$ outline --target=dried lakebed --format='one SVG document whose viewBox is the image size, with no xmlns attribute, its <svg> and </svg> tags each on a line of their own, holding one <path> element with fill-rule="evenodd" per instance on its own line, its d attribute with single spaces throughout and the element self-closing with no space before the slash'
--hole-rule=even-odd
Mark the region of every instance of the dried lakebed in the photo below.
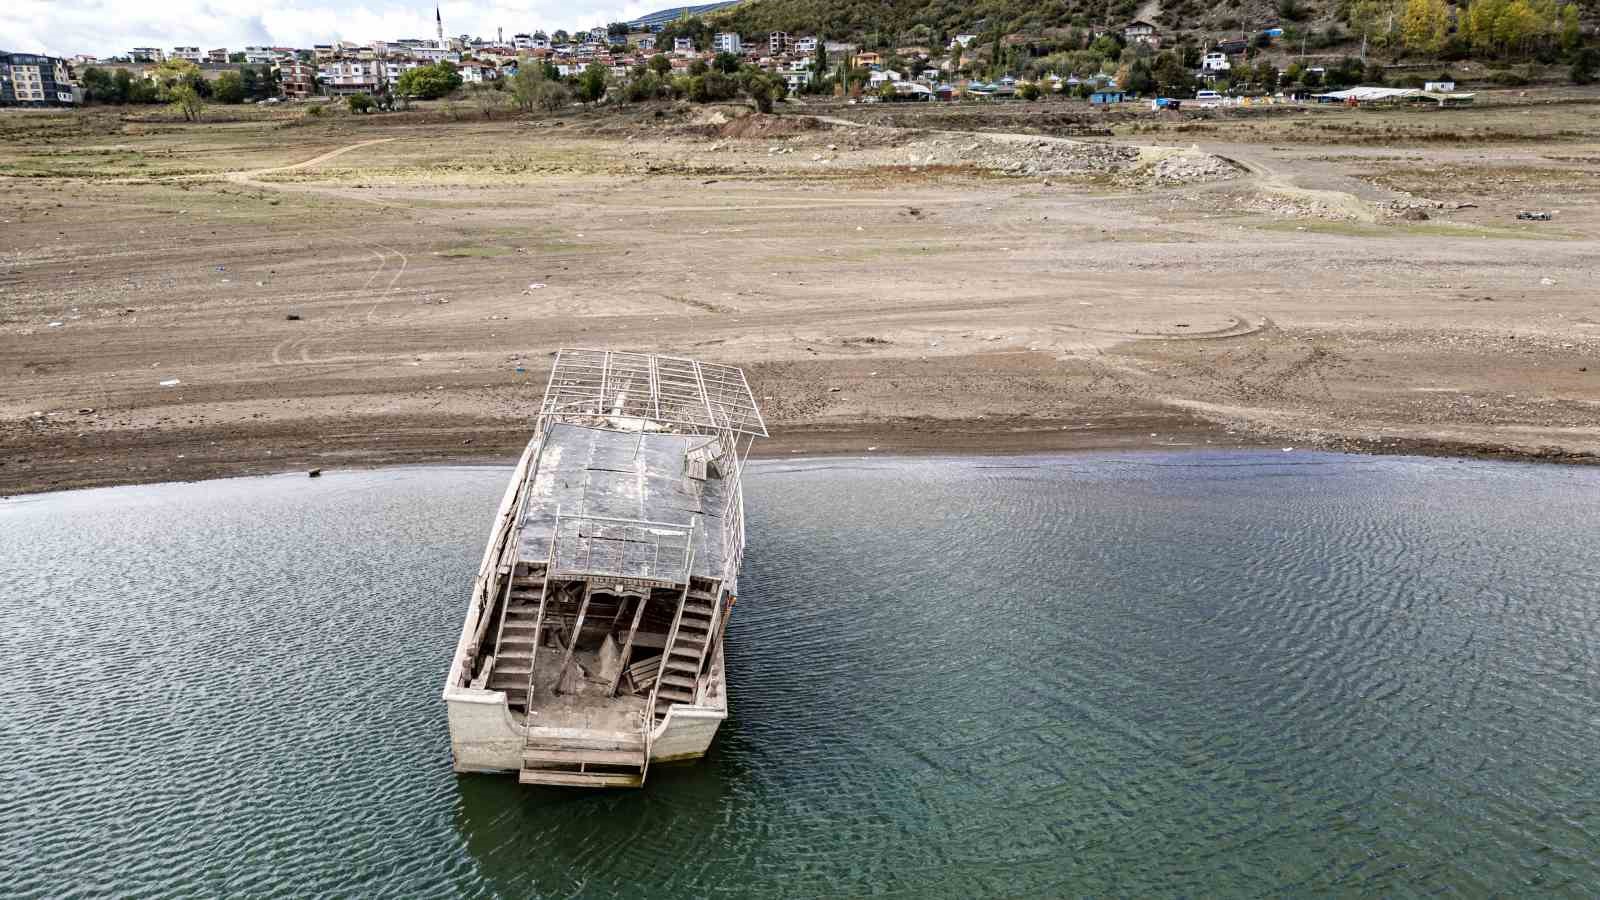
<svg viewBox="0 0 1600 900">
<path fill-rule="evenodd" d="M 644 791 L 606 794 L 521 789 L 500 778 L 452 775 L 439 686 L 505 468 L 421 467 L 89 490 L 0 500 L 0 637 L 1 866 L 9 896 L 308 894 L 520 896 L 853 896 L 1353 894 L 1584 892 L 1600 881 L 1596 764 L 1600 762 L 1600 471 L 1528 464 L 1271 451 L 1030 457 L 756 462 L 748 475 L 751 553 L 728 648 L 732 713 L 709 757 L 693 767 L 654 769 Z"/>
</svg>

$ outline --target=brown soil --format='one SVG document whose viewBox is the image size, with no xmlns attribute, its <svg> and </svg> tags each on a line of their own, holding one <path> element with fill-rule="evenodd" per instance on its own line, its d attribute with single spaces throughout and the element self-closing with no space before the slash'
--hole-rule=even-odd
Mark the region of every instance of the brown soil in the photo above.
<svg viewBox="0 0 1600 900">
<path fill-rule="evenodd" d="M 760 137 L 684 134 L 687 112 L 437 122 L 440 112 L 310 123 L 278 117 L 196 125 L 18 113 L 0 122 L 0 493 L 349 465 L 510 456 L 525 442 L 551 351 L 580 344 L 687 354 L 747 366 L 774 435 L 765 454 L 979 452 L 1261 444 L 1594 461 L 1600 452 L 1600 310 L 1592 290 L 1600 212 L 1594 190 L 1570 190 L 1572 172 L 1595 177 L 1600 125 L 1590 104 L 1535 106 L 1537 130 L 1578 134 L 1555 147 L 1517 142 L 1374 148 L 1283 140 L 1278 119 L 1261 121 L 1273 139 L 1198 142 L 1242 167 L 1233 180 L 1166 187 L 1025 177 L 909 163 L 893 128 L 748 124 Z M 1405 127 L 1496 134 L 1525 110 L 1495 105 L 1404 121 Z M 1316 110 L 1319 124 L 1377 127 L 1364 111 Z M 1425 222 L 1399 218 L 1437 186 L 1449 193 Z M 1556 210 L 1552 222 L 1517 222 L 1528 208 Z"/>
</svg>

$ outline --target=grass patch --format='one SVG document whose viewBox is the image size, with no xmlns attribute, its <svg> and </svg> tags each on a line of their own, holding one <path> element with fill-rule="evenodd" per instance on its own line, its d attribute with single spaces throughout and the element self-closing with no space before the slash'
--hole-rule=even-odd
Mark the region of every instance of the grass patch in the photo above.
<svg viewBox="0 0 1600 900">
<path fill-rule="evenodd" d="M 445 258 L 492 258 L 510 255 L 515 251 L 509 248 L 493 246 L 469 245 L 437 251 L 434 255 Z"/>
<path fill-rule="evenodd" d="M 1257 223 L 1253 226 L 1259 230 L 1279 232 L 1303 232 L 1357 237 L 1388 238 L 1426 236 L 1437 237 L 1524 240 L 1575 240 L 1581 237 L 1570 232 L 1432 222 L 1401 222 L 1386 224 L 1308 219 Z"/>
</svg>

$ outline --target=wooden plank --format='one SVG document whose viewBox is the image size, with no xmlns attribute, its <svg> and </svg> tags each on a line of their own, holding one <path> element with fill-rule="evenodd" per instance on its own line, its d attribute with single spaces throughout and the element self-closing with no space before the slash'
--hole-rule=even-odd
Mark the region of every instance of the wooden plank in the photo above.
<svg viewBox="0 0 1600 900">
<path fill-rule="evenodd" d="M 592 594 L 592 585 L 586 585 L 583 597 L 572 633 L 572 637 L 567 646 L 560 665 L 557 670 L 552 693 L 559 693 L 559 686 L 573 658 Z"/>
<path fill-rule="evenodd" d="M 640 766 L 643 762 L 643 748 L 633 750 L 557 749 L 532 749 L 525 751 L 523 758 L 525 766 L 530 763 L 625 765 Z"/>
<path fill-rule="evenodd" d="M 644 779 L 638 774 L 599 774 L 575 773 L 522 769 L 519 774 L 519 782 L 523 784 L 536 784 L 583 787 L 639 787 Z"/>
<path fill-rule="evenodd" d="M 642 597 L 637 599 L 637 605 L 626 640 L 621 650 L 620 661 L 625 664 L 628 659 L 632 649 L 647 601 Z M 619 664 L 618 670 L 613 677 L 612 681 L 608 688 L 607 695 L 615 697 L 623 674 L 627 667 Z"/>
</svg>

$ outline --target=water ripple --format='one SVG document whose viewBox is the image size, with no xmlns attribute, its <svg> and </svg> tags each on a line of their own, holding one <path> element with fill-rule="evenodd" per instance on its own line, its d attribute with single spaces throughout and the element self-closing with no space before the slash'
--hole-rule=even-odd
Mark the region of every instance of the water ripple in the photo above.
<svg viewBox="0 0 1600 900">
<path fill-rule="evenodd" d="M 1600 639 L 1600 474 L 1512 464 L 1232 452 L 1061 457 L 757 463 L 751 471 L 750 552 L 728 658 L 732 711 L 709 758 L 694 766 L 654 766 L 646 791 L 598 794 L 520 788 L 510 778 L 453 775 L 438 692 L 503 468 L 403 469 L 78 492 L 0 502 L 0 678 L 0 864 L 6 896 L 428 895 L 565 897 L 708 896 L 1252 895 L 1587 892 L 1600 882 Z"/>
</svg>

